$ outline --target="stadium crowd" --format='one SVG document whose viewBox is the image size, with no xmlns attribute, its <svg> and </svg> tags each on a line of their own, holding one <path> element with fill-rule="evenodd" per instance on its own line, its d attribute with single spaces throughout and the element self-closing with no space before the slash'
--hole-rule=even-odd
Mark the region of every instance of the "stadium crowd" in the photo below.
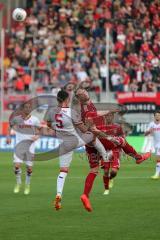
<svg viewBox="0 0 160 240">
<path fill-rule="evenodd" d="M 110 28 L 110 50 L 109 73 L 109 82 L 110 90 L 123 92 L 134 91 L 154 92 L 160 90 L 160 20 L 160 1 L 158 0 L 99 0 L 34 0 L 32 1 L 27 1 L 27 8 L 28 16 L 26 21 L 15 25 L 11 29 L 7 46 L 5 62 L 5 88 L 7 92 L 20 92 L 29 93 L 31 88 L 37 91 L 50 91 L 69 82 L 76 82 L 88 81 L 94 90 L 98 92 L 106 89 L 107 66 L 106 63 L 106 28 Z"/>
</svg>

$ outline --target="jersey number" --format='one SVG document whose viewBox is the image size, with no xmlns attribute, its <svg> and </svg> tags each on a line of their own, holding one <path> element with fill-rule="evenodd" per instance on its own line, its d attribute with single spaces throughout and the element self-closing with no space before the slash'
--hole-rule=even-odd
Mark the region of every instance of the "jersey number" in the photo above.
<svg viewBox="0 0 160 240">
<path fill-rule="evenodd" d="M 61 128 L 63 128 L 62 115 L 63 114 L 55 114 L 56 126 L 56 127 Z"/>
</svg>

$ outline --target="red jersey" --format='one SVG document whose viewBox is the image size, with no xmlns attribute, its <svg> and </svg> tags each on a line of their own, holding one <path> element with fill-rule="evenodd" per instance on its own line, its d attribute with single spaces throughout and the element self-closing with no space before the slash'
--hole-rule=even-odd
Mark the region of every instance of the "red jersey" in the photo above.
<svg viewBox="0 0 160 240">
<path fill-rule="evenodd" d="M 115 136 L 124 136 L 124 133 L 121 126 L 118 124 L 114 123 L 112 124 L 99 126 L 98 129 L 104 132 L 108 135 Z"/>
<path fill-rule="evenodd" d="M 91 100 L 87 105 L 81 105 L 81 116 L 83 121 L 85 122 L 86 115 L 91 112 L 92 112 L 96 115 L 94 116 L 97 116 L 97 110 L 95 106 Z"/>
<path fill-rule="evenodd" d="M 86 117 L 87 119 L 91 119 L 96 126 L 99 126 L 104 125 L 104 117 L 102 116 L 98 116 L 96 107 L 95 106 L 91 101 L 88 105 L 83 106 L 82 104 L 81 109 L 82 120 L 85 122 Z"/>
</svg>

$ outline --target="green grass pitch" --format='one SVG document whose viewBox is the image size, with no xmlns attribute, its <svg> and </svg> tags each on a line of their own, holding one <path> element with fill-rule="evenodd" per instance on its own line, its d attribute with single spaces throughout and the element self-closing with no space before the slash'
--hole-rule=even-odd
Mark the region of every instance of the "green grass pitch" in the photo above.
<svg viewBox="0 0 160 240">
<path fill-rule="evenodd" d="M 155 161 L 149 160 L 137 166 L 132 159 L 122 160 L 121 168 L 109 196 L 103 196 L 102 172 L 100 173 L 95 182 L 91 196 L 91 200 L 93 208 L 93 212 L 89 213 L 84 210 L 81 203 L 80 198 L 83 189 L 85 177 L 89 170 L 87 161 L 83 158 L 83 154 L 75 154 L 71 167 L 70 172 L 65 185 L 63 199 L 63 210 L 56 212 L 51 204 L 55 196 L 56 186 L 56 178 L 59 171 L 58 165 L 58 161 L 36 162 L 34 168 L 31 186 L 31 194 L 27 197 L 22 192 L 16 195 L 12 193 L 15 182 L 15 178 L 13 173 L 12 156 L 10 153 L 0 153 L 0 240 L 51 240 L 99 240 L 103 239 L 112 240 L 154 240 L 159 239 L 160 207 L 160 181 L 151 180 L 150 177 L 154 172 L 155 168 Z M 26 169 L 23 166 L 23 175 Z"/>
</svg>

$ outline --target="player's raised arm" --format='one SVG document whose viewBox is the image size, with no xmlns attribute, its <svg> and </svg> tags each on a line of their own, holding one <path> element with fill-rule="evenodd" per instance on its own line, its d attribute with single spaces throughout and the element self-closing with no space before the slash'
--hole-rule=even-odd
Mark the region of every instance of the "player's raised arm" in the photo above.
<svg viewBox="0 0 160 240">
<path fill-rule="evenodd" d="M 118 113 L 120 110 L 118 109 L 114 109 L 116 110 L 109 110 L 97 111 L 97 115 L 100 116 L 106 116 L 110 114 Z"/>
<path fill-rule="evenodd" d="M 44 126 L 42 126 L 38 128 L 37 129 L 37 134 L 43 136 L 53 136 L 51 137 L 56 136 L 55 130 L 52 128 L 52 125 L 50 121 L 46 121 Z"/>
<path fill-rule="evenodd" d="M 71 112 L 71 113 L 73 124 L 75 127 L 75 128 L 79 129 L 82 133 L 84 133 L 88 131 L 88 126 L 86 126 L 83 122 L 81 118 L 81 114 L 77 111 L 72 109 Z"/>
<path fill-rule="evenodd" d="M 52 121 L 52 116 L 54 111 L 53 109 L 49 109 L 46 114 L 44 118 L 44 126 L 41 127 L 39 131 L 40 131 L 40 135 L 47 136 L 56 136 L 55 130 L 53 129 L 52 125 L 53 119 Z"/>
</svg>

